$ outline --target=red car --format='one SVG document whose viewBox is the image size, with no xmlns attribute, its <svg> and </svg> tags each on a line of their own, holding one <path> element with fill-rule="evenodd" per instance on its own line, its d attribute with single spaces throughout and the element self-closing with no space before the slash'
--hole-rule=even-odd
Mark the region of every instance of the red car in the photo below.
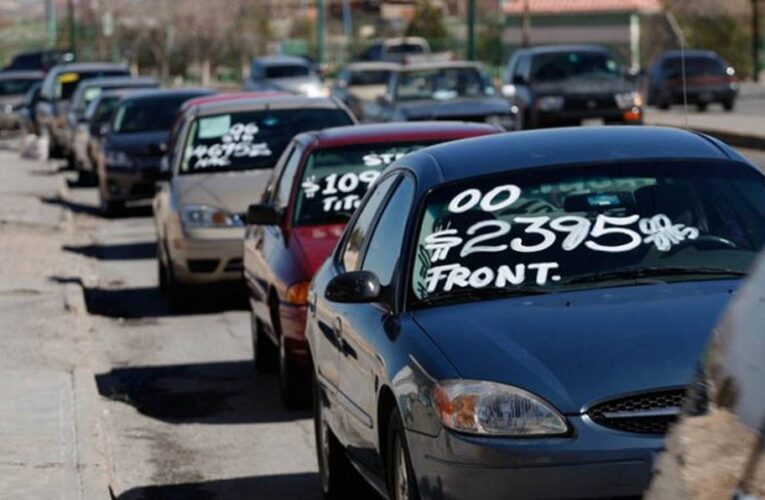
<svg viewBox="0 0 765 500">
<path fill-rule="evenodd" d="M 279 370 L 281 394 L 286 407 L 299 407 L 310 402 L 310 360 L 304 335 L 307 307 L 307 293 L 312 277 L 332 251 L 350 217 L 369 187 L 387 166 L 408 153 L 429 145 L 459 139 L 498 133 L 504 130 L 494 125 L 444 122 L 419 122 L 365 125 L 333 128 L 296 135 L 281 157 L 260 203 L 249 207 L 244 245 L 244 276 L 248 286 L 252 315 L 252 333 L 255 368 L 260 372 Z"/>
</svg>

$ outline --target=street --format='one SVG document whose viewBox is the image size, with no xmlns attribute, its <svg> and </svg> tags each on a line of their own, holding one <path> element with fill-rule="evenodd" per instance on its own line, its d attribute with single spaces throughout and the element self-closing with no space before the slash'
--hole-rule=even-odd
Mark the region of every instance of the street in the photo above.
<svg viewBox="0 0 765 500">
<path fill-rule="evenodd" d="M 15 151 L 0 151 L 2 186 L 0 212 L 4 282 L 14 286 L 0 291 L 0 307 L 4 315 L 2 363 L 4 380 L 23 380 L 23 384 L 0 388 L 0 414 L 8 424 L 0 434 L 6 454 L 0 466 L 0 490 L 9 498 L 39 498 L 51 484 L 59 484 L 63 498 L 96 498 L 85 490 L 89 484 L 107 484 L 117 499 L 196 498 L 310 499 L 320 498 L 311 412 L 285 412 L 279 400 L 275 376 L 255 376 L 251 361 L 249 318 L 239 288 L 223 288 L 201 293 L 183 314 L 175 313 L 157 288 L 154 229 L 149 207 L 131 208 L 124 218 L 106 219 L 99 216 L 95 188 L 77 185 L 72 174 L 53 163 L 20 159 Z M 747 150 L 742 152 L 763 168 L 765 152 Z M 46 481 L 29 481 L 45 468 Z M 39 440 L 34 450 L 20 444 Z M 85 300 L 78 306 L 78 294 Z"/>
</svg>

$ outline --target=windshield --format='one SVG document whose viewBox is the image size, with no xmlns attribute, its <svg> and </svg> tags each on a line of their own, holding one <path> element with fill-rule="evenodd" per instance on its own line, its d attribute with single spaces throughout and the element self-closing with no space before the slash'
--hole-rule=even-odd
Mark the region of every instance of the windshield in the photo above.
<svg viewBox="0 0 765 500">
<path fill-rule="evenodd" d="M 546 292 L 637 283 L 638 278 L 672 281 L 734 277 L 747 270 L 765 241 L 765 182 L 760 174 L 737 163 L 640 164 L 529 170 L 463 181 L 438 188 L 427 197 L 416 250 L 412 279 L 414 295 L 418 300 L 464 295 L 467 290 L 529 288 Z"/>
<path fill-rule="evenodd" d="M 391 71 L 389 70 L 364 70 L 362 71 L 356 71 L 351 74 L 349 81 L 349 85 L 354 86 L 385 85 L 387 84 L 390 77 Z"/>
<path fill-rule="evenodd" d="M 124 101 L 115 113 L 112 131 L 116 134 L 158 131 L 166 131 L 170 129 L 175 119 L 177 112 L 182 104 L 195 96 L 184 94 L 182 95 L 164 95 Z"/>
<path fill-rule="evenodd" d="M 620 65 L 612 56 L 604 52 L 588 52 L 566 52 L 544 53 L 535 55 L 533 59 L 531 77 L 532 81 L 543 82 L 560 81 L 575 78 L 616 78 L 620 76 Z"/>
<path fill-rule="evenodd" d="M 282 109 L 244 112 L 201 117 L 193 122 L 188 134 L 184 157 L 180 169 L 182 174 L 204 173 L 240 170 L 272 168 L 292 138 L 302 132 L 336 126 L 353 125 L 352 120 L 345 111 L 338 109 Z"/>
<path fill-rule="evenodd" d="M 78 86 L 82 81 L 95 78 L 117 76 L 129 76 L 129 72 L 125 70 L 104 70 L 102 71 L 70 72 L 62 73 L 57 77 L 55 95 L 57 99 L 68 100 L 72 97 Z"/>
<path fill-rule="evenodd" d="M 294 64 L 295 65 L 281 65 L 265 66 L 265 78 L 270 79 L 291 78 L 308 76 L 312 73 L 307 66 Z"/>
<path fill-rule="evenodd" d="M 20 95 L 24 94 L 36 83 L 40 81 L 40 79 L 9 79 L 7 80 L 0 80 L 0 96 L 9 95 Z"/>
<path fill-rule="evenodd" d="M 419 100 L 424 99 L 447 100 L 462 97 L 476 97 L 490 95 L 494 95 L 495 90 L 482 71 L 471 67 L 466 68 L 436 68 L 424 70 L 408 71 L 401 71 L 396 93 L 399 100 Z"/>
<path fill-rule="evenodd" d="M 300 187 L 295 201 L 294 226 L 333 224 L 346 223 L 370 186 L 387 166 L 407 154 L 432 144 L 432 142 L 406 142 L 402 143 L 368 144 L 315 150 L 308 158 L 300 180 Z"/>
</svg>

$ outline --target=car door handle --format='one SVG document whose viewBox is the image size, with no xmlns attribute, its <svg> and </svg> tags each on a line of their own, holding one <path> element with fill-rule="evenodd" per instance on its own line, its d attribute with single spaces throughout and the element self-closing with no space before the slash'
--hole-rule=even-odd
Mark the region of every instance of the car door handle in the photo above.
<svg viewBox="0 0 765 500">
<path fill-rule="evenodd" d="M 333 322 L 333 330 L 337 339 L 340 340 L 342 339 L 342 321 L 340 317 L 335 317 L 334 321 Z"/>
</svg>

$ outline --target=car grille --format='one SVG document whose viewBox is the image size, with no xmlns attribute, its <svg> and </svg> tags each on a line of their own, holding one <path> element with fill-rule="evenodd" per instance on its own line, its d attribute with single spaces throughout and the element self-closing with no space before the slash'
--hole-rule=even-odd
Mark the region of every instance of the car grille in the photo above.
<svg viewBox="0 0 765 500">
<path fill-rule="evenodd" d="M 567 111 L 588 112 L 593 111 L 612 110 L 617 109 L 615 98 L 612 96 L 607 96 L 603 97 L 565 97 L 565 110 Z"/>
<path fill-rule="evenodd" d="M 626 432 L 642 434 L 665 434 L 672 423 L 676 421 L 681 411 L 685 390 L 676 390 L 648 393 L 612 400 L 595 406 L 586 413 L 592 421 L 602 426 Z"/>
</svg>

